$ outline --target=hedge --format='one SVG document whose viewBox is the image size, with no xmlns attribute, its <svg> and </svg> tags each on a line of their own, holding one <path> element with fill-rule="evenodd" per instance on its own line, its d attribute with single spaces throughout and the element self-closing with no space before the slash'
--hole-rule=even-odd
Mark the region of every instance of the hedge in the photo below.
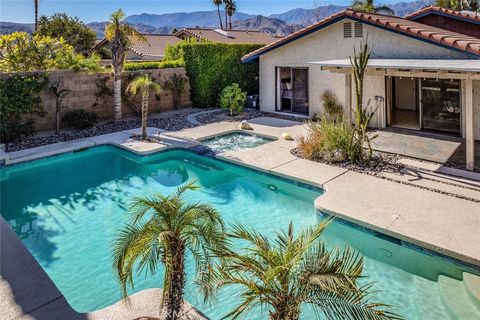
<svg viewBox="0 0 480 320">
<path fill-rule="evenodd" d="M 128 62 L 124 64 L 124 70 L 127 71 L 145 70 L 150 69 L 158 69 L 171 68 L 184 67 L 185 65 L 183 61 L 181 60 L 170 60 L 172 61 L 150 62 Z"/>
<path fill-rule="evenodd" d="M 191 99 L 194 106 L 199 107 L 216 107 L 219 103 L 219 95 L 224 88 L 233 83 L 239 84 L 240 88 L 249 94 L 258 93 L 258 63 L 241 64 L 241 59 L 244 55 L 263 46 L 256 44 L 233 44 L 211 43 L 182 43 L 186 72 L 189 79 L 191 90 Z"/>
</svg>

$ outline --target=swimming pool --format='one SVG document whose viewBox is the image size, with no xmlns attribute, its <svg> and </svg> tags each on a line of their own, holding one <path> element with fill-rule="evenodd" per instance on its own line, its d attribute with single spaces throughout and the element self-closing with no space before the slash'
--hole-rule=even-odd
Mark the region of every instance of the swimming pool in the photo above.
<svg viewBox="0 0 480 320">
<path fill-rule="evenodd" d="M 203 140 L 201 141 L 202 145 L 206 146 L 216 152 L 237 151 L 246 150 L 254 148 L 264 144 L 275 140 L 275 139 L 247 133 L 241 132 L 232 132 Z"/>
<path fill-rule="evenodd" d="M 202 190 L 189 194 L 189 200 L 208 202 L 220 210 L 227 224 L 237 221 L 252 226 L 260 232 L 272 235 L 274 231 L 283 228 L 292 220 L 297 228 L 317 223 L 320 219 L 313 206 L 314 199 L 322 194 L 321 190 L 281 179 L 213 159 L 204 158 L 187 151 L 169 151 L 149 156 L 139 156 L 114 147 L 103 146 L 4 168 L 1 171 L 1 214 L 62 292 L 73 308 L 80 312 L 94 311 L 120 300 L 120 293 L 112 267 L 112 242 L 118 231 L 128 221 L 125 211 L 131 197 L 159 192 L 169 194 L 180 184 L 192 178 L 197 178 Z M 450 261 L 413 250 L 336 221 L 329 228 L 324 237 L 330 247 L 341 246 L 346 242 L 365 255 L 365 275 L 377 284 L 374 288 L 383 291 L 377 294 L 376 300 L 397 306 L 395 310 L 407 319 L 421 319 L 421 314 L 429 315 L 431 319 L 449 319 L 440 297 L 437 281 L 439 274 L 460 279 L 465 268 Z M 236 303 L 235 291 L 232 287 L 222 291 L 217 306 L 203 305 L 199 296 L 191 285 L 187 285 L 186 299 L 212 319 L 219 319 Z M 154 278 L 136 277 L 135 291 L 162 286 L 161 272 Z M 193 274 L 194 266 L 190 258 L 187 263 L 187 274 Z M 312 313 L 307 309 L 301 318 L 312 319 Z"/>
</svg>

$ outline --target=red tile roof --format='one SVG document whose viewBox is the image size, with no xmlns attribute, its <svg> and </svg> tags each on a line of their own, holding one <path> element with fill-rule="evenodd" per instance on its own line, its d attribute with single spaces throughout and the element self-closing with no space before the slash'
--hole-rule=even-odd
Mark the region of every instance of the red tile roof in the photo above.
<svg viewBox="0 0 480 320">
<path fill-rule="evenodd" d="M 185 34 L 190 37 L 193 37 L 200 40 L 204 40 L 219 43 L 244 44 L 269 44 L 279 39 L 280 38 L 261 31 L 239 30 L 232 30 L 220 31 L 225 32 L 228 36 L 219 32 L 215 29 L 197 28 L 184 28 L 175 33 L 175 36 L 180 37 Z"/>
<path fill-rule="evenodd" d="M 359 21 L 394 32 L 422 40 L 445 47 L 449 47 L 456 50 L 466 52 L 480 57 L 480 39 L 463 35 L 461 34 L 420 23 L 396 16 L 358 12 L 348 9 L 332 15 L 320 21 L 259 49 L 248 54 L 243 57 L 242 62 L 250 61 L 267 52 L 275 49 L 286 44 L 338 21 L 345 18 L 348 18 Z"/>
<path fill-rule="evenodd" d="M 428 6 L 416 11 L 411 14 L 406 16 L 405 19 L 411 20 L 415 20 L 419 17 L 431 13 L 438 13 L 449 16 L 453 18 L 458 18 L 469 21 L 480 23 L 480 15 L 473 12 L 465 11 L 457 11 L 443 8 L 434 6 Z"/>
</svg>

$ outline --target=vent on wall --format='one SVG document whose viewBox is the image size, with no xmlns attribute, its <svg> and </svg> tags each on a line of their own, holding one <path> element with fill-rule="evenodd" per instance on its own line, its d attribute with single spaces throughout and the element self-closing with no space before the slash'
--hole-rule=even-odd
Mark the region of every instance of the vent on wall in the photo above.
<svg viewBox="0 0 480 320">
<path fill-rule="evenodd" d="M 360 22 L 354 22 L 355 30 L 354 29 L 355 35 L 356 38 L 360 38 L 363 37 L 363 24 Z"/>
<path fill-rule="evenodd" d="M 350 22 L 345 22 L 343 25 L 344 38 L 351 38 L 352 36 L 352 23 Z"/>
</svg>

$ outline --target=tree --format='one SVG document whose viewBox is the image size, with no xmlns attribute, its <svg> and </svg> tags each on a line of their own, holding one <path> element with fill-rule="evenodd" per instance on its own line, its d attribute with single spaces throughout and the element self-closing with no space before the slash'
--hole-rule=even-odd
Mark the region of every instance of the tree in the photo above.
<svg viewBox="0 0 480 320">
<path fill-rule="evenodd" d="M 125 14 L 120 8 L 110 16 L 110 19 L 105 28 L 105 37 L 110 43 L 112 58 L 111 60 L 113 69 L 114 79 L 114 118 L 117 122 L 122 119 L 122 102 L 121 95 L 122 97 L 121 81 L 125 57 L 125 53 L 129 46 L 131 40 L 146 41 L 144 36 L 132 27 L 124 22 Z"/>
<path fill-rule="evenodd" d="M 354 0 L 352 3 L 352 9 L 356 11 L 371 13 L 385 13 L 390 15 L 394 15 L 394 11 L 389 7 L 384 5 L 379 6 L 375 6 L 374 1 L 375 0 Z"/>
<path fill-rule="evenodd" d="M 246 92 L 242 91 L 242 90 L 237 83 L 232 83 L 234 84 L 228 86 L 223 89 L 220 95 L 219 99 L 221 108 L 229 111 L 229 115 L 232 116 L 238 113 L 242 112 L 245 105 L 246 99 Z"/>
<path fill-rule="evenodd" d="M 476 0 L 436 0 L 436 5 L 443 8 L 461 11 L 462 10 L 478 11 L 480 8 L 480 1 Z"/>
<path fill-rule="evenodd" d="M 223 29 L 222 19 L 221 17 L 220 10 L 220 6 L 223 2 L 223 0 L 213 0 L 214 5 L 217 6 L 218 17 L 219 17 L 220 28 Z"/>
<path fill-rule="evenodd" d="M 55 134 L 57 135 L 59 134 L 60 124 L 60 114 L 61 110 L 65 108 L 65 106 L 63 106 L 63 98 L 72 92 L 71 90 L 65 88 L 61 89 L 61 83 L 60 79 L 55 81 L 51 80 L 50 83 L 50 88 L 55 97 L 56 104 L 55 113 L 55 127 L 56 129 Z"/>
<path fill-rule="evenodd" d="M 127 88 L 127 91 L 134 96 L 140 93 L 142 100 L 141 110 L 142 118 L 141 116 L 142 136 L 141 138 L 144 142 L 147 138 L 147 127 L 148 107 L 150 94 L 152 90 L 159 95 L 161 91 L 161 86 L 150 78 L 149 75 L 142 75 L 144 76 L 139 76 L 132 81 Z"/>
<path fill-rule="evenodd" d="M 188 79 L 181 75 L 177 75 L 175 72 L 170 78 L 170 79 L 165 82 L 165 87 L 172 92 L 173 96 L 173 100 L 175 109 L 179 109 L 182 96 L 185 91 L 185 85 Z"/>
<path fill-rule="evenodd" d="M 232 27 L 232 17 L 235 13 L 237 9 L 236 4 L 234 0 L 224 0 L 225 5 L 225 9 L 229 18 L 229 28 L 231 31 Z"/>
<path fill-rule="evenodd" d="M 357 282 L 362 276 L 364 264 L 360 255 L 347 247 L 343 251 L 326 249 L 324 242 L 319 240 L 330 221 L 324 221 L 315 227 L 306 229 L 294 235 L 292 222 L 287 232 L 279 233 L 271 240 L 253 230 L 236 224 L 229 235 L 235 240 L 239 240 L 248 244 L 246 250 L 241 251 L 230 248 L 216 255 L 223 260 L 212 270 L 211 279 L 215 289 L 230 285 L 238 286 L 241 300 L 235 309 L 223 318 L 249 318 L 245 314 L 257 307 L 268 310 L 270 320 L 299 320 L 302 305 L 310 305 L 318 314 L 323 313 L 327 319 L 400 319 L 402 318 L 389 312 L 386 305 L 369 301 L 371 284 L 361 285 Z"/>
<path fill-rule="evenodd" d="M 185 254 L 189 250 L 196 262 L 197 280 L 204 285 L 203 290 L 208 290 L 208 280 L 213 261 L 212 251 L 221 252 L 226 248 L 226 239 L 224 235 L 224 224 L 220 213 L 209 205 L 200 203 L 189 204 L 184 201 L 186 191 L 194 191 L 199 189 L 195 181 L 190 181 L 177 189 L 171 196 L 164 196 L 159 194 L 146 198 L 135 198 L 129 210 L 133 220 L 120 233 L 114 244 L 114 267 L 117 271 L 123 295 L 127 297 L 127 285 L 133 286 L 133 271 L 155 274 L 160 263 L 164 264 L 165 272 L 163 287 L 163 298 L 160 304 L 160 308 L 165 311 L 167 320 L 177 319 L 182 307 L 185 282 Z"/>
<path fill-rule="evenodd" d="M 49 17 L 43 16 L 40 18 L 36 34 L 58 38 L 62 37 L 66 42 L 73 46 L 75 52 L 87 55 L 91 50 L 95 44 L 96 37 L 96 33 L 88 27 L 77 17 L 70 17 L 64 13 L 57 13 Z"/>
<path fill-rule="evenodd" d="M 39 0 L 34 0 L 34 8 L 35 24 L 34 28 L 35 32 L 36 32 L 38 28 L 38 10 Z"/>
</svg>

